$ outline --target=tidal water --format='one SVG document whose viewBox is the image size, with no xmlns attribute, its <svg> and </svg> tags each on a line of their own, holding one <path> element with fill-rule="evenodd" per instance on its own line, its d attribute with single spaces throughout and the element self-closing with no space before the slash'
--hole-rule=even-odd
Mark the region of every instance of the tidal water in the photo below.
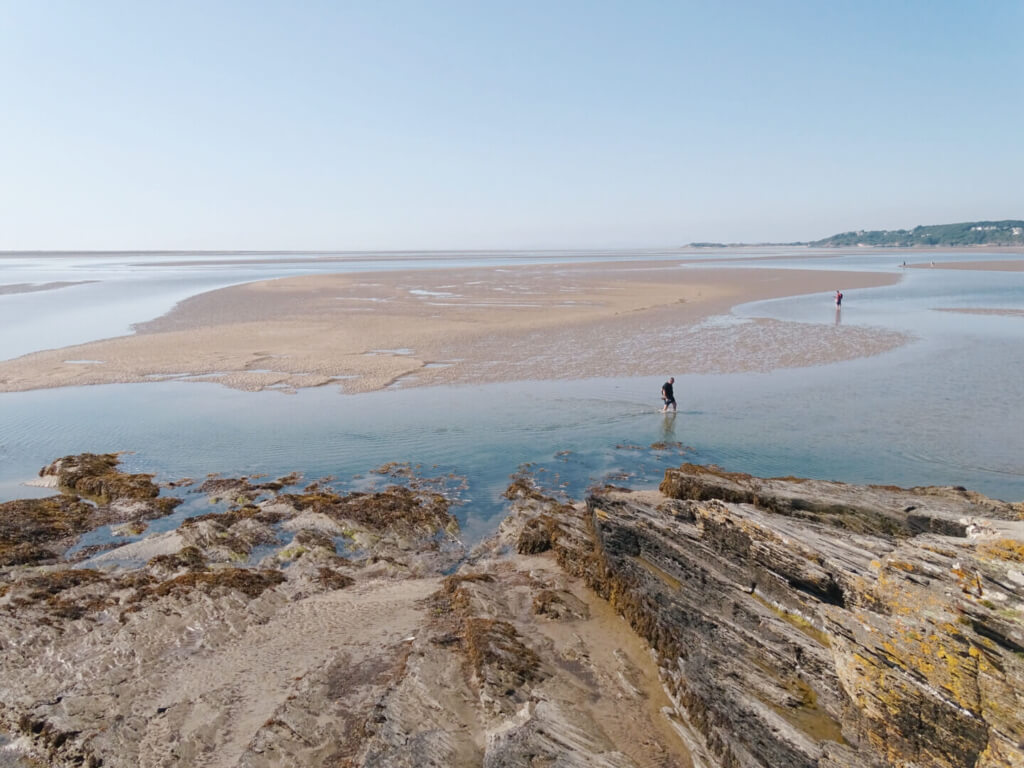
<svg viewBox="0 0 1024 768">
<path fill-rule="evenodd" d="M 0 394 L 0 500 L 49 493 L 22 484 L 55 457 L 86 451 L 129 451 L 122 460 L 129 471 L 155 472 L 160 480 L 203 479 L 207 474 L 280 476 L 297 469 L 310 481 L 329 476 L 340 489 L 366 487 L 375 468 L 392 461 L 409 462 L 421 475 L 464 480 L 454 510 L 471 542 L 493 531 L 503 511 L 502 495 L 511 474 L 526 464 L 549 490 L 580 498 L 592 484 L 608 482 L 636 487 L 656 486 L 666 467 L 689 461 L 765 476 L 794 475 L 859 483 L 962 485 L 1011 502 L 1024 499 L 1024 379 L 1024 316 L 940 312 L 951 307 L 1024 310 L 1024 273 L 899 269 L 905 254 L 795 255 L 758 263 L 746 253 L 731 256 L 729 265 L 842 269 L 900 270 L 899 285 L 848 292 L 840 314 L 827 296 L 800 297 L 742 305 L 719 322 L 746 322 L 762 316 L 803 323 L 809 330 L 838 322 L 901 330 L 911 342 L 892 352 L 842 363 L 758 374 L 676 376 L 680 413 L 662 416 L 658 392 L 664 377 L 523 382 L 490 385 L 392 389 L 346 396 L 333 387 L 301 391 L 297 394 L 239 392 L 211 384 L 175 382 L 87 387 Z M 100 283 L 12 296 L 36 305 L 43 333 L 32 338 L 29 320 L 21 327 L 30 340 L 11 341 L 5 330 L 4 345 L 39 349 L 48 343 L 48 308 L 58 296 L 92 287 L 95 295 L 147 279 L 160 307 L 168 308 L 174 296 L 299 269 L 343 271 L 338 262 L 279 266 L 251 263 L 185 266 L 166 257 L 164 267 L 119 265 L 123 277 L 97 277 Z M 152 312 L 116 305 L 103 322 L 113 326 L 152 318 Z M 444 264 L 444 257 L 388 261 L 387 268 L 408 269 Z M 962 254 L 914 254 L 915 260 L 966 260 Z M 44 282 L 67 280 L 68 269 L 32 279 Z M 568 260 L 566 254 L 505 257 Z M 0 284 L 30 282 L 4 273 Z M 0 317 L 6 304 L 12 295 L 0 295 Z"/>
<path fill-rule="evenodd" d="M 0 768 L 43 768 L 42 764 L 30 758 L 22 752 L 15 741 L 14 741 L 0 732 Z"/>
</svg>

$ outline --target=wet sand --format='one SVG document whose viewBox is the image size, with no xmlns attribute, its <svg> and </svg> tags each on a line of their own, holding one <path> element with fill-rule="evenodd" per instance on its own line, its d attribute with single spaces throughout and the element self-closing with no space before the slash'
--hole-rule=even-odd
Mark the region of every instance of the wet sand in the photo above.
<svg viewBox="0 0 1024 768">
<path fill-rule="evenodd" d="M 23 283 L 0 285 L 0 295 L 37 292 L 57 289 L 77 285 L 81 285 L 96 282 L 92 280 L 85 280 L 83 281 L 64 281 L 50 282 L 41 284 Z"/>
<path fill-rule="evenodd" d="M 938 308 L 938 311 L 977 315 L 1005 316 L 1010 317 L 1019 317 L 1024 318 L 1024 310 L 1018 309 L 982 308 Z"/>
<path fill-rule="evenodd" d="M 137 326 L 136 334 L 32 354 L 0 363 L 0 391 L 175 379 L 217 382 L 240 390 L 286 390 L 334 384 L 346 392 L 370 391 L 392 386 L 611 376 L 758 371 L 825 363 L 879 353 L 904 343 L 902 334 L 835 324 L 811 325 L 773 321 L 704 323 L 742 302 L 821 292 L 824 319 L 830 318 L 831 292 L 892 284 L 900 278 L 894 274 L 801 270 L 685 267 L 675 262 L 622 262 L 523 266 L 305 276 L 251 283 L 193 296 L 159 319 Z"/>
</svg>

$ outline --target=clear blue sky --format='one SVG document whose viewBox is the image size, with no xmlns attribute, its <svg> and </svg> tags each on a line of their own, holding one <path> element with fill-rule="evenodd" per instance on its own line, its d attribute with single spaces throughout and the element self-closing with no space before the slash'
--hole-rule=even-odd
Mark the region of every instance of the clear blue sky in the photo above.
<svg viewBox="0 0 1024 768">
<path fill-rule="evenodd" d="M 611 2 L 588 0 L 277 2 L 198 0 L 0 0 L 0 249 L 397 249 L 674 246 L 691 241 L 789 241 L 860 228 L 893 228 L 985 218 L 1024 218 L 1024 1 L 874 0 Z"/>
</svg>

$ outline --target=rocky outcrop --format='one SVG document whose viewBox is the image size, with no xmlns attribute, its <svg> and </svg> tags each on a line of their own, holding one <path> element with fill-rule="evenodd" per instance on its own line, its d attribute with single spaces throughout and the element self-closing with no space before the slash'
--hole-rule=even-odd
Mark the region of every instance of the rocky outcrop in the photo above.
<svg viewBox="0 0 1024 768">
<path fill-rule="evenodd" d="M 69 492 L 106 502 L 123 499 L 153 499 L 159 495 L 159 487 L 152 482 L 153 474 L 129 474 L 118 471 L 119 454 L 82 454 L 64 457 L 40 470 L 39 477 L 54 478 L 59 487 Z"/>
<path fill-rule="evenodd" d="M 581 519 L 561 513 L 553 547 L 566 568 L 583 576 L 657 651 L 664 679 L 698 764 L 729 766 L 1012 766 L 1024 764 L 1024 719 L 1020 715 L 1024 686 L 1024 525 L 1017 520 L 1023 507 L 990 500 L 957 488 L 867 488 L 792 479 L 762 480 L 686 465 L 667 472 L 661 493 L 610 490 L 593 495 Z"/>
<path fill-rule="evenodd" d="M 129 523 L 159 518 L 171 512 L 182 500 L 174 497 L 158 498 L 159 489 L 152 481 L 152 475 L 123 473 L 118 470 L 118 454 L 80 454 L 59 459 L 41 470 L 39 474 L 46 484 L 61 490 L 62 494 L 40 499 L 27 499 L 0 503 L 0 566 L 52 563 L 62 556 L 81 534 L 103 525 L 114 523 Z"/>
<path fill-rule="evenodd" d="M 203 484 L 203 492 L 235 501 L 227 510 L 188 518 L 173 532 L 155 534 L 95 556 L 78 567 L 56 560 L 46 567 L 10 567 L 0 574 L 0 730 L 29 739 L 48 766 L 481 766 L 508 768 L 541 764 L 635 768 L 686 765 L 686 752 L 660 710 L 670 704 L 645 645 L 583 583 L 561 572 L 551 554 L 508 555 L 512 543 L 549 503 L 541 497 L 524 500 L 506 523 L 507 531 L 469 558 L 456 537 L 457 525 L 436 485 L 415 478 L 377 491 L 341 494 L 316 483 L 292 494 L 248 479 L 216 478 Z"/>
<path fill-rule="evenodd" d="M 73 565 L 52 542 L 45 559 L 24 558 L 0 568 L 0 730 L 31 740 L 38 755 L 54 766 L 427 766 L 665 768 L 673 767 L 996 768 L 1024 765 L 1024 509 L 954 488 L 859 487 L 789 478 L 767 480 L 688 465 L 668 471 L 660 491 L 597 490 L 582 504 L 546 498 L 523 472 L 513 477 L 508 515 L 495 535 L 468 554 L 459 542 L 449 497 L 402 466 L 383 472 L 397 483 L 374 491 L 344 494 L 319 483 L 285 493 L 296 482 L 211 478 L 202 491 L 234 502 L 224 511 L 187 518 L 175 531 L 155 534 Z M 44 540 L 71 542 L 101 505 L 67 494 L 47 503 L 66 506 L 67 529 Z"/>
</svg>

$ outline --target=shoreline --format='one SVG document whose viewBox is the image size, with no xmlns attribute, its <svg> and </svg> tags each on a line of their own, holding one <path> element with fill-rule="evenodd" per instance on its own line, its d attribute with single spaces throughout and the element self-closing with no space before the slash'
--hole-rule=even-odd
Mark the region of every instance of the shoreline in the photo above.
<svg viewBox="0 0 1024 768">
<path fill-rule="evenodd" d="M 222 506 L 183 518 L 172 532 L 148 531 L 145 525 L 176 508 L 147 475 L 120 472 L 116 454 L 59 457 L 41 471 L 57 478 L 62 496 L 0 505 L 35 524 L 4 529 L 0 549 L 0 669 L 5 681 L 0 737 L 47 764 L 192 765 L 196 755 L 215 754 L 222 765 L 518 765 L 539 755 L 552 765 L 569 755 L 580 764 L 696 766 L 726 764 L 741 750 L 760 765 L 813 764 L 827 752 L 836 768 L 886 760 L 905 737 L 912 758 L 923 727 L 959 735 L 942 766 L 995 745 L 1010 766 L 1024 755 L 1010 735 L 1020 726 L 1014 685 L 1024 670 L 1014 618 L 1024 606 L 1019 570 L 1024 504 L 1002 502 L 960 487 L 855 485 L 796 477 L 760 477 L 692 464 L 667 467 L 657 491 L 594 486 L 582 500 L 551 498 L 529 471 L 510 478 L 502 522 L 489 538 L 469 548 L 451 511 L 452 501 L 417 473 L 391 472 L 388 487 L 346 492 L 293 473 L 274 479 L 212 475 L 192 491 Z M 949 666 L 934 664 L 936 646 L 970 660 L 969 649 L 985 648 L 991 666 L 956 668 L 968 691 L 985 686 L 986 697 L 935 701 L 934 691 L 949 682 Z M 76 553 L 75 539 L 114 518 L 141 540 Z M 903 714 L 897 720 L 873 703 L 896 688 Z M 86 504 L 98 484 L 108 495 Z"/>
<path fill-rule="evenodd" d="M 827 363 L 885 352 L 905 342 L 900 333 L 847 326 L 811 326 L 773 321 L 701 325 L 742 303 L 822 292 L 824 307 L 837 286 L 845 291 L 895 284 L 901 276 L 889 273 L 695 266 L 685 262 L 650 261 L 642 262 L 570 263 L 299 276 L 247 283 L 192 296 L 161 317 L 135 326 L 135 334 L 30 354 L 0 363 L 0 392 L 83 385 L 175 380 L 212 381 L 247 392 L 273 388 L 284 391 L 335 384 L 345 393 L 381 390 L 400 382 L 402 386 L 649 374 L 760 371 Z"/>
</svg>

